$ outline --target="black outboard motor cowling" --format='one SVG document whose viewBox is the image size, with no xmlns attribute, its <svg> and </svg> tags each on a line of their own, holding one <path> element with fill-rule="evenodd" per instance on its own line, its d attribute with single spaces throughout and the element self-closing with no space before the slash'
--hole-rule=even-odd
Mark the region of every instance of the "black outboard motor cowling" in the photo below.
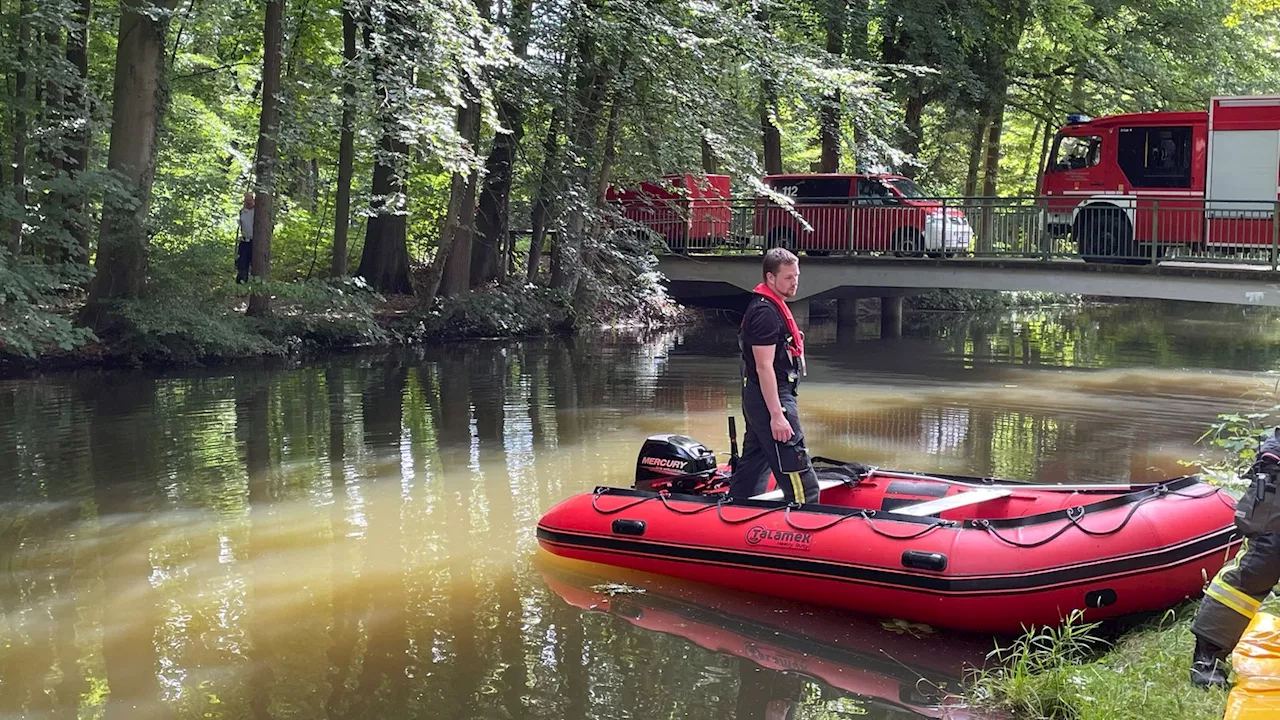
<svg viewBox="0 0 1280 720">
<path fill-rule="evenodd" d="M 690 493 L 699 485 L 704 484 L 714 476 L 717 466 L 714 452 L 702 444 L 686 436 L 675 434 L 660 434 L 648 437 L 643 444 L 638 457 L 634 487 L 638 490 L 654 491 L 665 490 L 674 493 Z"/>
</svg>

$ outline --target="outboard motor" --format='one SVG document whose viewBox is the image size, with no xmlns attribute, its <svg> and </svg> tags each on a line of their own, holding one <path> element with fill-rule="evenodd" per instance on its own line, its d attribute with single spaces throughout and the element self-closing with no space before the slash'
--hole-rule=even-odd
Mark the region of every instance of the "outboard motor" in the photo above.
<svg viewBox="0 0 1280 720">
<path fill-rule="evenodd" d="M 643 444 L 638 457 L 634 488 L 638 490 L 653 491 L 665 490 L 674 493 L 691 493 L 714 478 L 717 466 L 714 452 L 702 444 L 686 436 L 675 434 L 660 434 L 648 437 Z"/>
</svg>

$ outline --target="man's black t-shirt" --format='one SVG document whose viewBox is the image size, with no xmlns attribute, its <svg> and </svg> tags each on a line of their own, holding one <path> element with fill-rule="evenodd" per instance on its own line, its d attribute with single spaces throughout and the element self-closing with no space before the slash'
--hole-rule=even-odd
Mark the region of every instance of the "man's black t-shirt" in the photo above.
<svg viewBox="0 0 1280 720">
<path fill-rule="evenodd" d="M 750 302 L 745 313 L 740 333 L 741 355 L 747 379 L 754 384 L 760 383 L 752 349 L 753 345 L 775 345 L 774 371 L 780 391 L 795 383 L 795 374 L 792 361 L 786 349 L 786 343 L 789 333 L 782 315 L 769 299 L 756 294 Z"/>
</svg>

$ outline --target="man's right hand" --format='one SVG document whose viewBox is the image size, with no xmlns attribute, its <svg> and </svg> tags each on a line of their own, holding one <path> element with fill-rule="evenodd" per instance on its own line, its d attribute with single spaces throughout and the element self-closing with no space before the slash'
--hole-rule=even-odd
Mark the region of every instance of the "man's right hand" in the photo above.
<svg viewBox="0 0 1280 720">
<path fill-rule="evenodd" d="M 790 440 L 794 434 L 792 428 L 785 415 L 780 414 L 772 415 L 771 422 L 771 432 L 774 439 L 779 442 L 786 442 Z"/>
</svg>

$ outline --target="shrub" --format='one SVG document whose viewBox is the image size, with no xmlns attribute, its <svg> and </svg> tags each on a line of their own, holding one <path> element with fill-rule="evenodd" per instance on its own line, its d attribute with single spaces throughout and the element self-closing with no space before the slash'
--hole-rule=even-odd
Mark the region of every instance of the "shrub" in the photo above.
<svg viewBox="0 0 1280 720">
<path fill-rule="evenodd" d="M 507 337 L 564 332 L 573 329 L 575 319 L 569 296 L 563 291 L 530 284 L 511 284 L 474 290 L 466 295 L 438 299 L 435 307 L 419 319 L 419 326 L 410 334 L 445 339 L 491 337 Z"/>
</svg>

